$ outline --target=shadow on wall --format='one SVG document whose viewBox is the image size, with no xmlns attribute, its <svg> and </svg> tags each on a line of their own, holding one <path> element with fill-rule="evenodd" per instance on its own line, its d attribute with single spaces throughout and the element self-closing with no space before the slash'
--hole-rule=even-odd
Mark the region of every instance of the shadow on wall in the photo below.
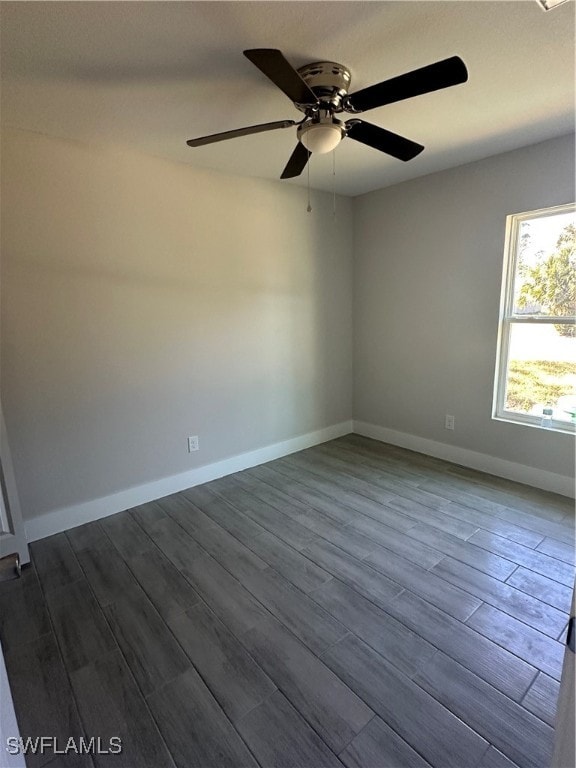
<svg viewBox="0 0 576 768">
<path fill-rule="evenodd" d="M 349 201 L 339 199 L 340 213 L 334 223 L 331 196 L 315 192 L 313 213 L 306 213 L 306 191 L 278 183 L 232 178 L 113 149 L 97 149 L 29 134 L 15 134 L 6 141 L 3 157 L 4 346 L 3 390 L 24 509 L 33 514 L 104 495 L 338 422 L 351 417 L 351 210 Z M 191 457 L 185 448 L 188 434 L 199 434 L 201 451 Z"/>
</svg>

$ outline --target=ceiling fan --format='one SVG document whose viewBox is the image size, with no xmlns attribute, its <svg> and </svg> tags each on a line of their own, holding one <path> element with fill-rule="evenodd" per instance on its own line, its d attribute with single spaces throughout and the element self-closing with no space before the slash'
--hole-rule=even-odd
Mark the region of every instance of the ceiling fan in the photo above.
<svg viewBox="0 0 576 768">
<path fill-rule="evenodd" d="M 296 126 L 298 142 L 280 178 L 294 178 L 302 173 L 312 153 L 320 154 L 332 151 L 343 138 L 347 137 L 404 161 L 412 159 L 424 149 L 422 145 L 355 117 L 344 122 L 335 116 L 343 112 L 355 115 L 371 109 L 465 82 L 469 79 L 465 63 L 457 56 L 451 57 L 349 94 L 351 79 L 350 71 L 343 65 L 333 62 L 315 62 L 295 70 L 278 49 L 252 49 L 244 51 L 244 55 L 293 101 L 295 107 L 305 114 L 301 121 L 285 120 L 261 124 L 192 139 L 185 142 L 193 148 L 241 136 Z"/>
</svg>

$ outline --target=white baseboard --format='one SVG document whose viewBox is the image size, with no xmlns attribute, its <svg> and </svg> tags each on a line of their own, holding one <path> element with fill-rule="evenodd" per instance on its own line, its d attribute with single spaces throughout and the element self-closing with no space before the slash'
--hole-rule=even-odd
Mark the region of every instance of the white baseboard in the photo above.
<svg viewBox="0 0 576 768">
<path fill-rule="evenodd" d="M 134 487 L 103 497 L 43 514 L 25 521 L 25 528 L 28 542 L 32 542 L 63 531 L 131 508 L 183 490 L 287 455 L 342 436 L 352 432 L 352 421 L 346 421 L 328 427 L 232 457 L 179 474 Z"/>
<path fill-rule="evenodd" d="M 573 498 L 575 494 L 574 478 L 502 459 L 456 446 L 442 443 L 414 435 L 397 431 L 365 422 L 355 420 L 353 431 L 357 434 L 438 458 L 457 464 L 541 489 Z"/>
<path fill-rule="evenodd" d="M 575 487 L 573 478 L 513 462 L 455 446 L 446 444 L 361 421 L 346 421 L 338 424 L 238 455 L 179 474 L 134 487 L 103 497 L 43 514 L 25 521 L 25 529 L 28 542 L 32 542 L 94 520 L 102 518 L 186 489 L 293 453 L 353 432 L 368 437 L 521 483 L 574 498 Z"/>
</svg>

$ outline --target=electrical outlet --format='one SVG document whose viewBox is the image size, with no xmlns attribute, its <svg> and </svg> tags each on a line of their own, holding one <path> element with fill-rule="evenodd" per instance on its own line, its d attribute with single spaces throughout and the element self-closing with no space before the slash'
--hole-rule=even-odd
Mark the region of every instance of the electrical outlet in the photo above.
<svg viewBox="0 0 576 768">
<path fill-rule="evenodd" d="M 445 418 L 445 429 L 450 430 L 454 430 L 455 428 L 455 417 L 452 415 L 446 415 Z"/>
<path fill-rule="evenodd" d="M 198 436 L 191 436 L 189 437 L 188 438 L 188 452 L 194 452 L 199 450 L 199 440 Z"/>
</svg>

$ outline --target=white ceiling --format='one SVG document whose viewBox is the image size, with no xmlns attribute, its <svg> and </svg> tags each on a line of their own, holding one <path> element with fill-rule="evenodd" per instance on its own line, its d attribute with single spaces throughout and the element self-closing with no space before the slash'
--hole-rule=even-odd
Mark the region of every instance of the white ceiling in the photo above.
<svg viewBox="0 0 576 768">
<path fill-rule="evenodd" d="M 5 125 L 73 139 L 120 143 L 157 156 L 238 175 L 277 179 L 296 143 L 295 128 L 241 138 L 201 148 L 187 148 L 185 139 L 262 122 L 301 117 L 289 100 L 242 55 L 243 49 L 261 47 L 280 48 L 295 67 L 320 59 L 336 60 L 352 69 L 352 91 L 455 54 L 462 56 L 469 70 L 468 83 L 367 112 L 366 119 L 425 145 L 425 152 L 406 164 L 346 138 L 336 151 L 336 188 L 339 193 L 354 195 L 573 131 L 574 121 L 574 6 L 571 2 L 545 14 L 534 0 L 459 1 L 407 0 L 401 2 L 1 2 L 2 119 Z M 332 190 L 332 160 L 331 155 L 312 158 L 311 183 L 314 188 Z M 306 173 L 298 179 L 282 183 L 306 184 Z"/>
</svg>

